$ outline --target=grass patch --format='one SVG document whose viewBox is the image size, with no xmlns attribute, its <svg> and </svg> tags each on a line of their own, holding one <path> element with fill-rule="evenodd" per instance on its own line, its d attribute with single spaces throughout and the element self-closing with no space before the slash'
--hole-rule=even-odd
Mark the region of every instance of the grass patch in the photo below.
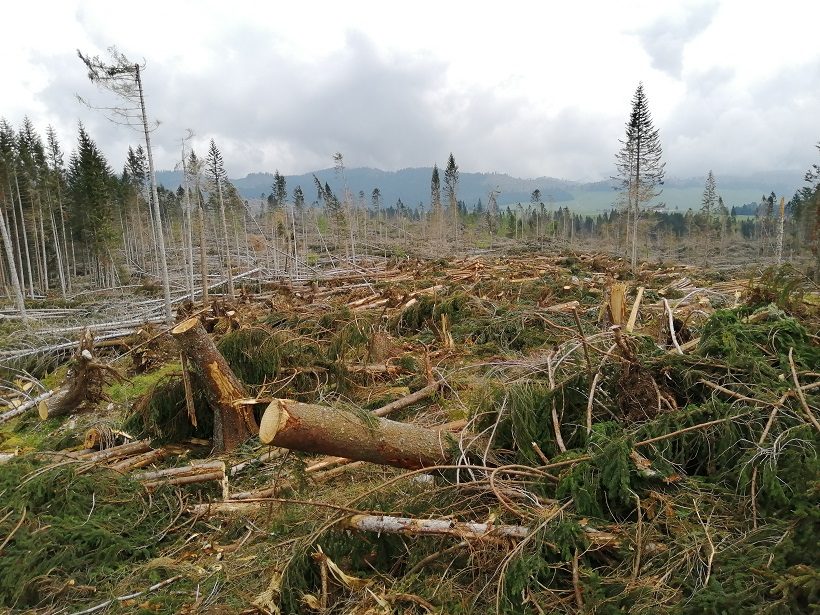
<svg viewBox="0 0 820 615">
<path fill-rule="evenodd" d="M 172 362 L 166 364 L 155 370 L 148 373 L 135 375 L 125 382 L 112 384 L 105 388 L 105 393 L 110 397 L 112 402 L 126 406 L 130 406 L 135 401 L 145 395 L 161 380 L 171 375 L 181 373 L 181 365 L 177 362 Z"/>
</svg>

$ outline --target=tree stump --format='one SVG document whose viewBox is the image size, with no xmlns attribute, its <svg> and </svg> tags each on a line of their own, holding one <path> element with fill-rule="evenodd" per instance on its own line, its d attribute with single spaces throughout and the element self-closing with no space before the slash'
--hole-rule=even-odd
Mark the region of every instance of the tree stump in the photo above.
<svg viewBox="0 0 820 615">
<path fill-rule="evenodd" d="M 251 437 L 257 434 L 259 429 L 254 418 L 252 408 L 235 402 L 247 398 L 247 394 L 242 384 L 234 374 L 197 317 L 185 320 L 170 331 L 189 363 L 193 366 L 205 388 L 206 398 L 214 413 L 214 431 L 213 440 L 215 449 L 219 452 L 230 452 Z"/>
</svg>

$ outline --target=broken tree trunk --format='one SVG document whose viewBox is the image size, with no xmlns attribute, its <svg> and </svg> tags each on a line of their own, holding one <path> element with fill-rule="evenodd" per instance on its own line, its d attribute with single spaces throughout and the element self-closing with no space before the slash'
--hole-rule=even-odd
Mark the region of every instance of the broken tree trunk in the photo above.
<svg viewBox="0 0 820 615">
<path fill-rule="evenodd" d="M 93 354 L 94 346 L 94 339 L 90 329 L 84 329 L 78 348 L 66 377 L 66 383 L 52 395 L 38 403 L 38 412 L 42 420 L 72 413 L 96 406 L 101 401 L 108 398 L 102 390 L 106 384 L 115 380 L 123 380 L 122 376 L 111 366 L 96 361 Z"/>
<path fill-rule="evenodd" d="M 0 414 L 0 424 L 1 424 L 11 419 L 24 413 L 34 407 L 38 406 L 54 394 L 54 391 L 46 391 L 40 395 L 23 403 L 4 413 Z"/>
<path fill-rule="evenodd" d="M 259 434 L 262 443 L 306 452 L 319 453 L 408 469 L 417 469 L 450 463 L 457 445 L 455 438 L 446 432 L 393 421 L 363 413 L 282 399 L 275 399 L 266 409 L 261 422 Z"/>
<path fill-rule="evenodd" d="M 234 401 L 246 398 L 247 394 L 242 384 L 234 374 L 203 327 L 197 316 L 184 321 L 170 331 L 188 360 L 189 364 L 194 366 L 205 388 L 206 397 L 214 413 L 214 447 L 221 452 L 230 452 L 259 431 L 254 418 L 252 407 L 244 405 L 236 405 Z"/>
</svg>

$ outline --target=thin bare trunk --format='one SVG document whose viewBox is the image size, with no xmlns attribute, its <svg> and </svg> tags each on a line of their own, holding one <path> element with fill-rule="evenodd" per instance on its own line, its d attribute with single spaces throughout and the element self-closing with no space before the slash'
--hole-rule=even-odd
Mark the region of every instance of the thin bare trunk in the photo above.
<svg viewBox="0 0 820 615">
<path fill-rule="evenodd" d="M 199 199 L 198 214 L 199 254 L 200 252 L 200 271 L 202 290 L 203 304 L 207 304 L 208 300 L 208 277 L 207 254 L 205 244 L 205 214 L 200 195 Z"/>
<path fill-rule="evenodd" d="M 25 307 L 24 299 L 19 277 L 16 270 L 16 265 L 9 232 L 3 211 L 3 207 L 0 205 L 0 231 L 5 249 L 12 286 L 18 310 L 23 321 L 27 323 L 28 319 Z"/>
<path fill-rule="evenodd" d="M 50 290 L 49 281 L 48 261 L 46 247 L 47 240 L 44 225 L 44 218 L 41 199 L 38 194 L 39 225 L 41 242 L 43 269 L 43 286 L 45 291 Z"/>
<path fill-rule="evenodd" d="M 14 175 L 20 218 L 20 224 L 22 231 L 24 252 L 26 257 L 26 272 L 28 275 L 28 281 L 30 297 L 34 298 L 33 274 L 32 270 L 25 219 L 18 179 L 15 170 Z"/>
<path fill-rule="evenodd" d="M 229 296 L 231 300 L 235 300 L 235 292 L 232 273 L 232 263 L 230 253 L 230 248 L 228 238 L 228 232 L 226 214 L 220 178 L 217 178 L 217 190 L 219 202 L 220 212 L 223 229 L 223 236 L 225 251 Z"/>
<path fill-rule="evenodd" d="M 149 166 L 149 170 L 155 217 L 159 223 L 160 214 L 156 181 L 153 158 L 142 87 L 139 64 L 135 64 L 135 77 L 139 95 L 143 126 L 146 143 L 146 149 Z M 170 326 L 173 322 L 171 307 L 170 287 L 168 273 L 164 239 L 161 226 L 157 234 L 157 239 L 159 251 L 160 265 L 162 276 L 164 307 L 166 324 Z"/>
</svg>

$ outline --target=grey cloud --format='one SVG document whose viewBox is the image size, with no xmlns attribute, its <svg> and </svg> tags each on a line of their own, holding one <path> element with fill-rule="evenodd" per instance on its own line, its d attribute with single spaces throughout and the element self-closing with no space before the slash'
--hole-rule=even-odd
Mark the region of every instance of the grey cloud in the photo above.
<svg viewBox="0 0 820 615">
<path fill-rule="evenodd" d="M 313 61 L 288 58 L 263 31 L 225 32 L 210 45 L 216 64 L 203 73 L 182 72 L 173 58 L 148 57 L 144 75 L 149 113 L 163 122 L 152 136 L 158 169 L 173 168 L 179 156 L 180 140 L 188 127 L 197 133 L 193 146 L 203 155 L 211 137 L 222 149 L 228 171 L 234 177 L 255 171 L 304 172 L 331 166 L 333 152 L 342 151 L 349 166 L 372 166 L 388 170 L 444 162 L 452 150 L 462 170 L 507 172 L 526 177 L 549 175 L 573 179 L 602 179 L 613 174 L 614 157 L 629 110 L 630 100 L 613 101 L 610 112 L 598 115 L 568 107 L 551 117 L 522 98 L 482 86 L 448 88 L 445 78 L 447 63 L 424 55 L 384 56 L 364 34 L 350 32 L 347 46 L 332 57 Z M 684 95 L 665 121 L 658 122 L 670 176 L 699 175 L 712 167 L 716 172 L 742 172 L 775 168 L 804 168 L 813 155 L 817 134 L 804 134 L 805 118 L 820 116 L 820 97 L 808 84 L 820 82 L 820 60 L 772 75 L 753 90 L 738 92 L 731 69 L 718 69 L 686 76 Z M 140 143 L 141 134 L 109 122 L 99 113 L 80 106 L 72 96 L 76 91 L 102 105 L 111 100 L 89 83 L 73 48 L 61 56 L 37 58 L 53 78 L 39 97 L 69 150 L 76 140 L 76 118 L 82 119 L 115 168 L 120 170 L 128 146 Z M 698 29 L 691 20 L 686 21 L 689 35 Z"/>
<path fill-rule="evenodd" d="M 163 122 L 153 136 L 157 168 L 172 168 L 179 156 L 180 140 L 188 126 L 198 133 L 193 146 L 202 154 L 213 137 L 223 152 L 229 173 L 236 176 L 255 171 L 303 172 L 332 165 L 332 153 L 342 151 L 348 165 L 390 169 L 444 163 L 451 150 L 464 170 L 495 170 L 527 175 L 595 176 L 609 173 L 610 158 L 623 122 L 599 117 L 584 117 L 569 109 L 552 118 L 544 118 L 523 99 L 509 97 L 479 86 L 454 91 L 445 89 L 446 63 L 424 56 L 383 57 L 362 33 L 350 32 L 345 48 L 332 57 L 314 63 L 285 58 L 262 32 L 226 33 L 211 46 L 218 61 L 206 74 L 182 74 L 172 61 L 150 57 L 144 76 L 149 113 Z M 79 107 L 71 97 L 75 91 L 102 103 L 108 99 L 90 84 L 76 55 L 39 59 L 52 70 L 55 77 L 41 96 L 49 107 L 72 120 L 66 128 L 74 141 L 73 115 L 80 116 L 117 169 L 121 166 L 128 145 L 139 143 L 140 134 L 106 121 L 101 114 Z"/>
<path fill-rule="evenodd" d="M 652 66 L 666 73 L 675 78 L 681 78 L 683 63 L 683 54 L 686 44 L 708 27 L 718 8 L 717 3 L 711 0 L 709 2 L 701 3 L 687 7 L 685 14 L 678 18 L 664 16 L 648 26 L 639 30 L 637 34 L 644 48 L 651 58 Z"/>
<path fill-rule="evenodd" d="M 817 136 L 805 130 L 804 118 L 820 115 L 820 94 L 805 84 L 820 82 L 820 60 L 782 70 L 760 81 L 751 89 L 739 90 L 737 85 L 728 81 L 721 81 L 722 73 L 718 71 L 690 76 L 687 81 L 687 91 L 660 131 L 670 168 L 678 176 L 702 174 L 712 167 L 715 171 L 750 173 L 775 169 L 799 169 L 808 165 Z M 704 87 L 704 83 L 711 83 L 711 87 Z"/>
<path fill-rule="evenodd" d="M 351 164 L 394 167 L 428 163 L 433 153 L 444 148 L 444 136 L 430 112 L 426 97 L 442 88 L 445 64 L 425 57 L 381 58 L 366 36 L 350 32 L 345 49 L 333 57 L 313 64 L 284 57 L 262 32 L 228 33 L 213 44 L 218 61 L 206 74 L 180 74 L 173 62 L 150 57 L 144 77 L 149 114 L 163 122 L 153 137 L 159 167 L 169 167 L 176 159 L 180 140 L 189 126 L 199 135 L 194 144 L 201 151 L 213 137 L 222 150 L 230 173 L 238 174 L 277 167 L 291 171 L 304 171 L 331 164 L 333 152 L 343 151 Z M 74 57 L 40 58 L 55 75 L 42 97 L 49 107 L 72 116 L 75 110 L 85 119 L 94 138 L 105 144 L 107 154 L 113 144 L 127 147 L 128 139 L 136 143 L 138 136 L 74 107 L 72 93 L 78 91 L 96 100 L 104 97 L 87 82 L 81 63 Z"/>
</svg>

